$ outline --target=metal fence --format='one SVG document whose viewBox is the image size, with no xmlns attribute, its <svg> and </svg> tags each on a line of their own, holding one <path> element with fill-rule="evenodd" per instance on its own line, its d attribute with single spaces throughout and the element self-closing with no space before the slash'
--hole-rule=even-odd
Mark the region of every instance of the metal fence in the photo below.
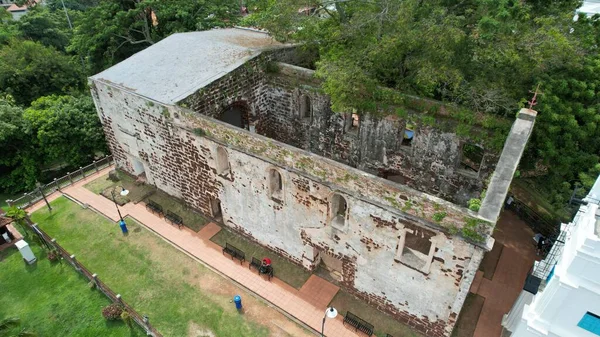
<svg viewBox="0 0 600 337">
<path fill-rule="evenodd" d="M 89 281 L 94 283 L 95 287 L 108 297 L 112 301 L 121 305 L 135 323 L 145 330 L 148 336 L 161 337 L 163 336 L 150 324 L 147 316 L 142 316 L 130 306 L 122 299 L 121 295 L 116 293 L 100 280 L 97 274 L 92 273 L 76 259 L 76 256 L 68 252 L 46 233 L 35 224 L 27 217 L 26 222 L 31 229 L 45 242 L 46 246 L 57 251 L 63 259 L 73 266 L 77 271 L 86 277 Z"/>
<path fill-rule="evenodd" d="M 99 160 L 95 161 L 91 164 L 84 167 L 81 167 L 77 170 L 73 172 L 69 172 L 64 177 L 56 178 L 51 182 L 40 186 L 34 190 L 14 200 L 5 200 L 9 206 L 14 206 L 22 208 L 26 208 L 36 203 L 44 198 L 48 195 L 60 190 L 81 180 L 94 173 L 96 173 L 105 168 L 113 164 L 113 156 L 109 155 Z"/>
<path fill-rule="evenodd" d="M 560 231 L 560 226 L 561 222 L 560 219 L 552 219 L 548 216 L 541 214 L 529 207 L 526 203 L 519 200 L 514 195 L 514 200 L 510 207 L 516 214 L 534 230 L 534 232 L 543 234 L 545 237 L 553 239 L 557 237 Z"/>
</svg>

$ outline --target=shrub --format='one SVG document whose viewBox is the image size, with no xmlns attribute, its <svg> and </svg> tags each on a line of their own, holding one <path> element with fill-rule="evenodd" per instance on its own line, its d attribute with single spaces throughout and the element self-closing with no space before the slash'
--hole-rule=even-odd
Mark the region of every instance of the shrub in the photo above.
<svg viewBox="0 0 600 337">
<path fill-rule="evenodd" d="M 473 198 L 469 200 L 468 205 L 469 209 L 476 212 L 479 211 L 479 210 L 481 206 L 481 199 L 475 198 Z"/>
<path fill-rule="evenodd" d="M 132 319 L 128 311 L 123 311 L 120 316 L 121 320 L 129 326 L 131 327 L 132 323 Z"/>
<path fill-rule="evenodd" d="M 49 252 L 48 250 L 47 256 L 48 260 L 52 262 L 58 261 L 60 257 L 60 254 L 55 250 L 50 250 Z"/>
<path fill-rule="evenodd" d="M 103 317 L 107 320 L 116 320 L 121 319 L 121 314 L 123 313 L 123 309 L 119 304 L 113 303 L 103 308 L 102 313 Z"/>
<path fill-rule="evenodd" d="M 445 212 L 436 212 L 435 214 L 434 212 L 433 219 L 434 221 L 439 223 L 440 222 L 447 216 L 447 213 Z"/>
<path fill-rule="evenodd" d="M 201 128 L 194 128 L 193 130 L 194 134 L 196 134 L 198 136 L 203 137 L 207 135 L 207 133 Z"/>
</svg>

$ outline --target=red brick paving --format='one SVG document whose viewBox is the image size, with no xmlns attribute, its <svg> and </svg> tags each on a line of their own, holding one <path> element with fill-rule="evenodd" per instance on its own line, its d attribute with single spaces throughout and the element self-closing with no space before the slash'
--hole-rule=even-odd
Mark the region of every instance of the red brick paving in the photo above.
<svg viewBox="0 0 600 337">
<path fill-rule="evenodd" d="M 504 245 L 501 255 L 492 280 L 485 279 L 482 272 L 478 272 L 471 287 L 471 291 L 485 298 L 484 304 L 473 337 L 500 337 L 502 330 L 501 323 L 503 315 L 508 313 L 523 287 L 525 279 L 536 258 L 535 249 L 532 238 L 534 234 L 530 228 L 512 212 L 506 211 L 501 214 L 493 236 L 497 242 Z"/>
</svg>

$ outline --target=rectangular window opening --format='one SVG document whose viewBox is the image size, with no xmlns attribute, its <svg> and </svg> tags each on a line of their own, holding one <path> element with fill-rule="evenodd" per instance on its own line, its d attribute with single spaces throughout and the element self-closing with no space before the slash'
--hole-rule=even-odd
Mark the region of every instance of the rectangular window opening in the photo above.
<svg viewBox="0 0 600 337">
<path fill-rule="evenodd" d="M 414 128 L 411 124 L 407 124 L 403 134 L 402 145 L 405 146 L 409 147 L 413 145 L 412 144 L 414 137 Z"/>
<path fill-rule="evenodd" d="M 470 143 L 465 143 L 462 147 L 461 159 L 460 168 L 471 172 L 478 173 L 481 167 L 482 162 L 484 154 L 484 149 L 480 146 Z"/>
<path fill-rule="evenodd" d="M 401 262 L 418 270 L 422 270 L 429 262 L 429 254 L 431 249 L 432 243 L 430 240 L 431 235 L 425 235 L 425 233 L 421 233 L 414 231 L 406 230 L 405 234 L 404 243 L 401 254 Z"/>
</svg>

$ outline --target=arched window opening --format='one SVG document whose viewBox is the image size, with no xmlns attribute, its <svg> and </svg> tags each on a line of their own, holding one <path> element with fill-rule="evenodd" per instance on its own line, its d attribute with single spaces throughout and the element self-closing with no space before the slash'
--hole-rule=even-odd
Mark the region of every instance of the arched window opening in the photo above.
<svg viewBox="0 0 600 337">
<path fill-rule="evenodd" d="M 345 228 L 347 209 L 347 203 L 344 197 L 338 194 L 334 194 L 331 200 L 331 204 L 330 205 L 331 209 L 331 213 L 332 225 L 338 228 Z"/>
<path fill-rule="evenodd" d="M 275 169 L 271 169 L 269 172 L 269 186 L 270 196 L 271 198 L 279 201 L 283 200 L 283 186 L 282 177 L 280 173 Z"/>
<path fill-rule="evenodd" d="M 230 166 L 227 152 L 224 148 L 219 146 L 217 149 L 217 153 L 216 170 L 219 175 L 228 173 L 230 170 Z"/>
<path fill-rule="evenodd" d="M 311 98 L 307 95 L 302 95 L 300 98 L 300 117 L 304 119 L 310 119 L 312 116 L 312 105 Z"/>
</svg>

